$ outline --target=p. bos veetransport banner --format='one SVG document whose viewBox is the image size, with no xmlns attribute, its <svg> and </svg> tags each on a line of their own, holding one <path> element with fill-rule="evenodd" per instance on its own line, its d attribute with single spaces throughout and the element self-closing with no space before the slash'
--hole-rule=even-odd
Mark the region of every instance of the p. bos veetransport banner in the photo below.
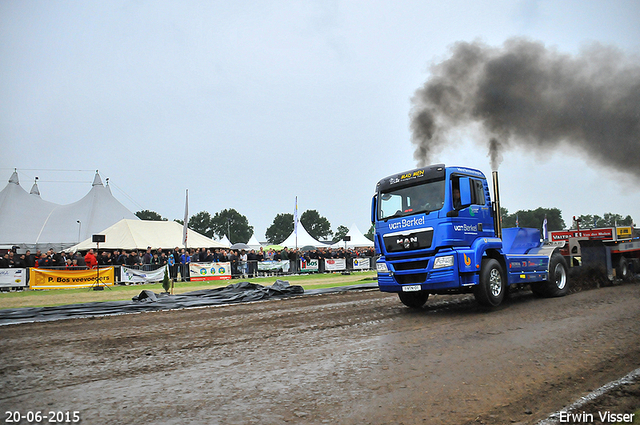
<svg viewBox="0 0 640 425">
<path fill-rule="evenodd" d="M 113 267 L 100 268 L 98 273 L 98 269 L 80 270 L 59 270 L 31 268 L 30 271 L 29 287 L 32 289 L 54 289 L 90 287 L 98 284 L 102 286 L 113 286 L 115 281 Z M 99 277 L 99 282 L 96 281 Z"/>
<path fill-rule="evenodd" d="M 190 275 L 190 280 L 193 281 L 216 280 L 231 279 L 231 262 L 219 262 L 217 263 L 190 263 L 189 267 Z"/>
</svg>

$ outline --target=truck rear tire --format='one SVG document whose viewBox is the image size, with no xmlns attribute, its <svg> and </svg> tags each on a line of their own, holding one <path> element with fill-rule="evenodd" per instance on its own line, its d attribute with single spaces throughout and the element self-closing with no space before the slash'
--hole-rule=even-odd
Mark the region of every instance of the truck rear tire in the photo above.
<svg viewBox="0 0 640 425">
<path fill-rule="evenodd" d="M 618 261 L 618 263 L 616 267 L 616 276 L 620 279 L 624 281 L 628 281 L 631 277 L 631 273 L 627 259 L 625 257 L 621 256 Z"/>
<path fill-rule="evenodd" d="M 556 252 L 551 257 L 549 264 L 548 281 L 530 285 L 534 294 L 546 297 L 559 297 L 564 296 L 569 292 L 568 271 L 566 261 L 560 253 Z"/>
<path fill-rule="evenodd" d="M 474 296 L 479 304 L 494 307 L 499 306 L 505 297 L 506 282 L 502 268 L 499 262 L 492 258 L 484 258 L 482 261 L 480 275 L 480 283 L 474 289 Z"/>
<path fill-rule="evenodd" d="M 411 308 L 418 309 L 422 308 L 427 301 L 430 293 L 423 291 L 418 292 L 402 292 L 398 293 L 399 298 L 402 303 L 406 306 Z"/>
</svg>

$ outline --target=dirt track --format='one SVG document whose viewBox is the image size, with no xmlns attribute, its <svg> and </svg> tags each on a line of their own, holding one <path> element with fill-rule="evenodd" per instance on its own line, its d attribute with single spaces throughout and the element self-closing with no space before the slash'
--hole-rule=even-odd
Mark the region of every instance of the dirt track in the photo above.
<svg viewBox="0 0 640 425">
<path fill-rule="evenodd" d="M 396 296 L 375 291 L 335 294 L 221 307 L 6 326 L 0 328 L 0 412 L 13 411 L 79 411 L 84 424 L 124 423 L 165 424 L 200 423 L 225 424 L 333 423 L 416 424 L 533 424 L 584 394 L 640 366 L 640 283 L 584 291 L 559 299 L 539 299 L 526 292 L 518 294 L 497 310 L 483 310 L 468 296 L 430 298 L 425 310 L 413 311 L 401 305 Z"/>
</svg>

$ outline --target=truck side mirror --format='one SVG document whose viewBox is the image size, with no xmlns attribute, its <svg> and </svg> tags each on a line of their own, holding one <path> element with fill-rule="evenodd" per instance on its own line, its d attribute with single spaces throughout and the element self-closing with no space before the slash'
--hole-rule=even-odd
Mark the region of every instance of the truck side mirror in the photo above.
<svg viewBox="0 0 640 425">
<path fill-rule="evenodd" d="M 471 178 L 467 177 L 462 177 L 459 179 L 460 195 L 460 208 L 464 208 L 470 206 L 472 203 Z"/>
<path fill-rule="evenodd" d="M 377 206 L 377 195 L 374 195 L 372 199 L 371 208 L 371 223 L 373 224 L 375 223 L 375 219 Z"/>
</svg>

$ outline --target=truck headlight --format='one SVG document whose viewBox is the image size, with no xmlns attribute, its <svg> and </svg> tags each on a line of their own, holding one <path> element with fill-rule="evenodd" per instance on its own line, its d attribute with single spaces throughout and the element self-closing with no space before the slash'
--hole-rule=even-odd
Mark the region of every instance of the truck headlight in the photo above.
<svg viewBox="0 0 640 425">
<path fill-rule="evenodd" d="M 453 255 L 450 255 L 446 256 L 436 257 L 435 259 L 433 268 L 436 269 L 448 267 L 452 267 L 454 264 L 454 257 Z"/>
<path fill-rule="evenodd" d="M 389 273 L 389 271 L 386 263 L 384 262 L 377 262 L 376 264 L 376 268 L 378 273 Z"/>
</svg>

